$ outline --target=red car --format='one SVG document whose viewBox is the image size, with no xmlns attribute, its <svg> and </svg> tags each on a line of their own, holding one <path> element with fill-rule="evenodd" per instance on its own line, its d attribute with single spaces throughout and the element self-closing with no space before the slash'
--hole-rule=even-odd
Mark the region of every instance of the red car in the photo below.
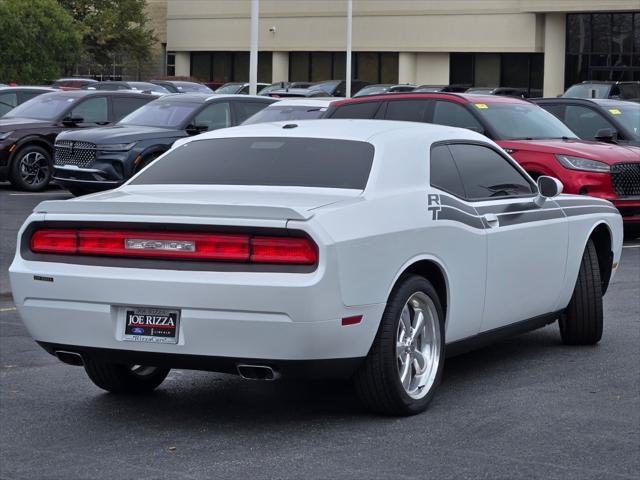
<svg viewBox="0 0 640 480">
<path fill-rule="evenodd" d="M 589 195 L 609 200 L 619 209 L 625 222 L 640 224 L 640 148 L 579 140 L 572 131 L 553 115 L 528 101 L 515 98 L 485 95 L 469 95 L 449 93 L 410 93 L 406 94 L 382 95 L 345 100 L 333 103 L 323 118 L 359 118 L 416 121 L 466 128 L 485 134 L 508 152 L 535 178 L 541 175 L 557 177 L 564 185 L 565 193 Z"/>
</svg>

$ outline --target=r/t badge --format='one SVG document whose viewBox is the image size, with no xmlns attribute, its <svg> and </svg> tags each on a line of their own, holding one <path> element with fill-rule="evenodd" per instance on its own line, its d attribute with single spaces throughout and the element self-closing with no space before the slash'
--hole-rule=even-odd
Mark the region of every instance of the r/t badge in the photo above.
<svg viewBox="0 0 640 480">
<path fill-rule="evenodd" d="M 428 211 L 432 212 L 432 220 L 438 220 L 438 214 L 441 210 L 441 202 L 439 194 L 428 194 L 427 203 L 428 201 Z"/>
</svg>

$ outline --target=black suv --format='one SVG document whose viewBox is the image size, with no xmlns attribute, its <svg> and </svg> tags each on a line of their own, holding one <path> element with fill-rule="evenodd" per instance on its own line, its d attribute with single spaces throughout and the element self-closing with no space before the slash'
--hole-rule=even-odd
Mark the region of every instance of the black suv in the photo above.
<svg viewBox="0 0 640 480">
<path fill-rule="evenodd" d="M 640 146 L 640 104 L 633 102 L 619 100 L 601 99 L 559 98 L 544 98 L 531 100 L 535 103 L 556 116 L 580 138 L 586 140 L 591 140 Z"/>
<path fill-rule="evenodd" d="M 17 106 L 39 95 L 57 91 L 56 89 L 45 87 L 30 87 L 27 86 L 23 87 L 0 87 L 0 118 Z"/>
<path fill-rule="evenodd" d="M 276 100 L 263 96 L 233 95 L 215 95 L 183 93 L 166 95 L 144 106 L 110 127 L 66 132 L 58 137 L 55 147 L 55 181 L 69 189 L 75 196 L 112 188 L 121 184 L 169 149 L 176 140 L 204 132 L 237 125 Z"/>
<path fill-rule="evenodd" d="M 16 107 L 0 119 L 0 180 L 10 180 L 13 185 L 26 191 L 41 191 L 48 185 L 52 175 L 54 142 L 58 134 L 64 130 L 74 130 L 107 125 L 122 118 L 157 97 L 149 95 L 124 92 L 103 92 L 83 90 L 59 91 L 40 95 Z"/>
</svg>

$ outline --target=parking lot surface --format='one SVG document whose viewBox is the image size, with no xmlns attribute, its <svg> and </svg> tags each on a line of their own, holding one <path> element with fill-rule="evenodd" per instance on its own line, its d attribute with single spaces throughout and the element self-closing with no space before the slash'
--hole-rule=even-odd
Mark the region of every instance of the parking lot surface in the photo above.
<svg viewBox="0 0 640 480">
<path fill-rule="evenodd" d="M 16 231 L 31 210 L 41 200 L 69 197 L 64 191 L 52 189 L 40 194 L 21 194 L 0 183 L 0 479 L 153 478 L 161 479 L 244 478 L 482 479 L 544 478 L 549 479 L 639 479 L 640 473 L 640 240 L 628 235 L 619 269 L 605 299 L 605 333 L 596 347 L 569 347 L 561 344 L 557 324 L 446 361 L 443 383 L 426 413 L 410 418 L 379 417 L 362 412 L 348 385 L 338 382 L 251 382 L 220 374 L 174 370 L 154 395 L 125 397 L 103 393 L 88 380 L 82 368 L 64 365 L 38 347 L 25 330 L 12 303 L 6 271 L 13 257 Z"/>
</svg>

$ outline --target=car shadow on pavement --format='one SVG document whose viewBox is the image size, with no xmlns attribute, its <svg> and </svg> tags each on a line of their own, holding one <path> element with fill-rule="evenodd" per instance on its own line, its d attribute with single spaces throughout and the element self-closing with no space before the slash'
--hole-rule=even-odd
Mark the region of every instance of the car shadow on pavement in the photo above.
<svg viewBox="0 0 640 480">
<path fill-rule="evenodd" d="M 151 394 L 140 396 L 125 396 L 96 392 L 86 406 L 90 415 L 108 415 L 111 422 L 119 422 L 123 427 L 133 423 L 151 425 L 160 430 L 172 429 L 183 431 L 211 426 L 250 430 L 303 421 L 343 422 L 397 421 L 397 418 L 372 415 L 362 409 L 349 382 L 336 380 L 328 381 L 304 381 L 282 380 L 275 382 L 246 381 L 234 376 L 209 373 L 175 370 L 158 390 Z M 504 382 L 505 364 L 511 369 L 524 370 L 561 350 L 557 330 L 528 333 L 446 361 L 443 380 L 430 408 L 455 403 L 459 388 L 469 389 L 480 384 Z"/>
</svg>

